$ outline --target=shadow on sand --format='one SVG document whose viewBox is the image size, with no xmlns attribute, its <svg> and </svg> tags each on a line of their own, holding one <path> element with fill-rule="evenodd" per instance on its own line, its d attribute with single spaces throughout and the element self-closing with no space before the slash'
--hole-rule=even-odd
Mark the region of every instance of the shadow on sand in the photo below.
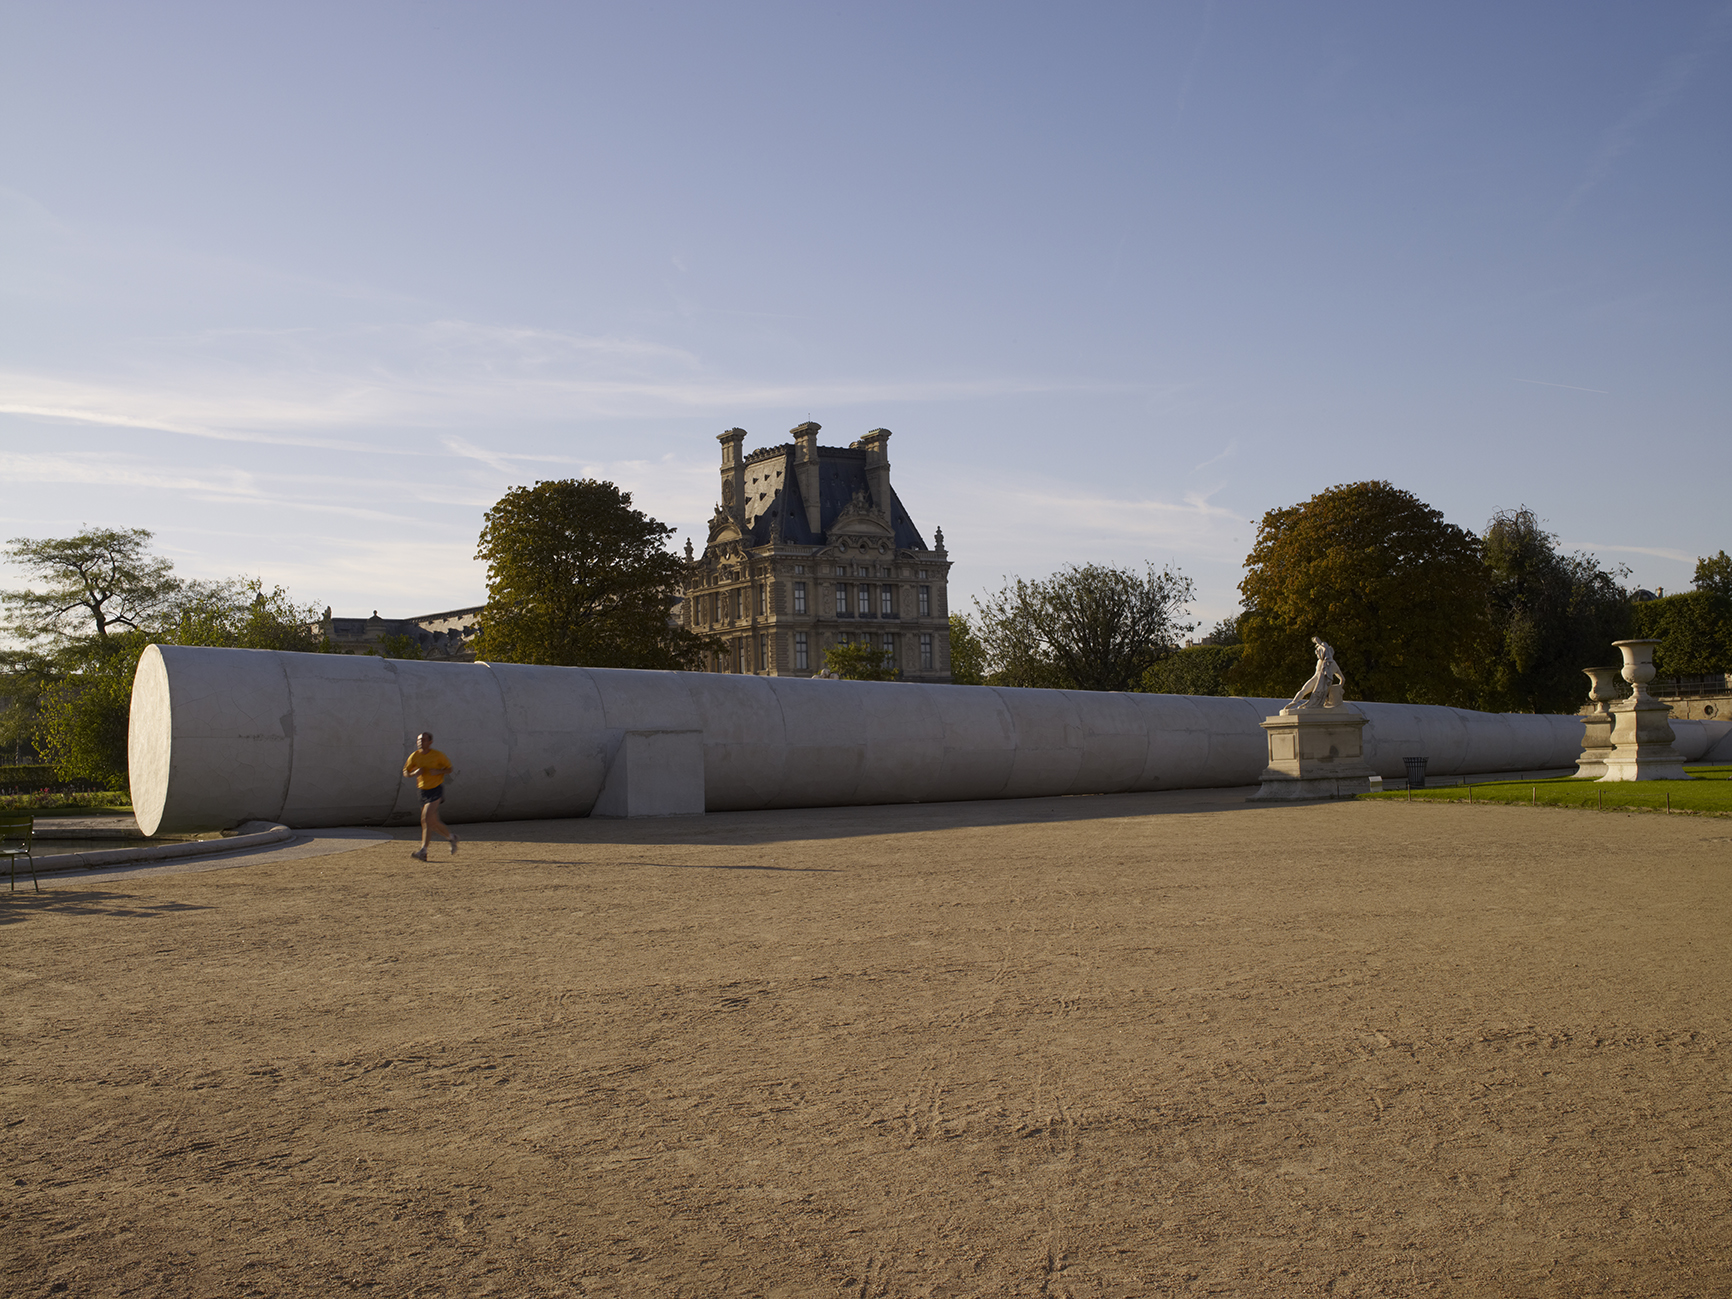
<svg viewBox="0 0 1732 1299">
<path fill-rule="evenodd" d="M 0 924 L 18 923 L 34 916 L 46 914 L 124 918 L 151 918 L 173 913 L 208 910 L 214 908 L 177 902 L 146 902 L 133 895 L 95 890 L 75 890 L 57 888 L 40 893 L 30 892 L 0 893 Z"/>
<path fill-rule="evenodd" d="M 1315 803 L 1247 803 L 1256 786 L 1237 788 L 919 804 L 898 804 L 704 813 L 700 816 L 659 817 L 624 820 L 584 818 L 522 822 L 468 823 L 462 828 L 466 841 L 613 845 L 704 844 L 751 845 L 927 832 L 937 830 L 1122 819 L 1130 817 L 1256 811 L 1279 807 L 1311 806 Z M 419 838 L 418 833 L 405 828 L 394 833 L 398 839 Z"/>
</svg>

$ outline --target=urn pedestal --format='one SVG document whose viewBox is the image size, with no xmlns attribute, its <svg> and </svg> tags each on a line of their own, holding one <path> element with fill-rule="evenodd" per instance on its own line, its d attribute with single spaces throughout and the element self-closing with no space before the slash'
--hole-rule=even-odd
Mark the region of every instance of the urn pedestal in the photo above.
<svg viewBox="0 0 1732 1299">
<path fill-rule="evenodd" d="M 1609 714 L 1589 714 L 1583 717 L 1584 726 L 1583 747 L 1577 761 L 1575 777 L 1596 780 L 1604 778 L 1607 772 L 1606 761 L 1613 751 L 1612 735 L 1614 718 Z"/>
<path fill-rule="evenodd" d="M 1575 778 L 1598 780 L 1607 774 L 1606 759 L 1612 751 L 1613 720 L 1608 706 L 1619 698 L 1617 684 L 1620 670 L 1616 667 L 1583 668 L 1591 683 L 1589 698 L 1595 710 L 1583 716 L 1584 726 L 1583 748 L 1578 759 Z"/>
<path fill-rule="evenodd" d="M 1599 778 L 1603 782 L 1692 779 L 1683 769 L 1683 756 L 1672 746 L 1675 736 L 1669 724 L 1670 707 L 1653 698 L 1645 688 L 1655 674 L 1652 658 L 1654 647 L 1661 642 L 1651 639 L 1634 639 L 1614 642 L 1626 659 L 1621 674 L 1633 687 L 1633 695 L 1610 706 L 1612 751 L 1605 757 L 1605 774 Z"/>
<path fill-rule="evenodd" d="M 1373 769 L 1363 761 L 1363 733 L 1367 719 L 1347 704 L 1329 708 L 1304 708 L 1267 718 L 1261 724 L 1267 734 L 1270 763 L 1262 774 L 1260 788 L 1250 801 L 1279 801 L 1347 797 L 1369 791 Z"/>
</svg>

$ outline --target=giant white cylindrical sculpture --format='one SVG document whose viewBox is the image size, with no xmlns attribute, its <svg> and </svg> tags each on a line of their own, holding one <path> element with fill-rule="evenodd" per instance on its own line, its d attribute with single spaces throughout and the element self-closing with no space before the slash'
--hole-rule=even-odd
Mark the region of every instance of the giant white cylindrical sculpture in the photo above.
<svg viewBox="0 0 1732 1299">
<path fill-rule="evenodd" d="M 408 823 L 418 817 L 418 797 L 400 769 L 418 731 L 431 731 L 457 767 L 443 811 L 450 822 L 582 817 L 597 807 L 628 737 L 686 737 L 701 750 L 701 806 L 708 810 L 942 801 L 1256 784 L 1268 758 L 1261 721 L 1287 701 L 993 688 L 493 664 L 456 664 L 284 652 L 153 646 L 142 655 L 134 687 L 129 748 L 133 804 L 145 833 L 201 829 L 261 818 L 300 827 Z M 1366 761 L 1385 776 L 1399 776 L 1404 756 L 1426 755 L 1433 774 L 1568 767 L 1580 752 L 1583 724 L 1575 717 L 1485 714 L 1435 707 L 1366 703 Z"/>
</svg>

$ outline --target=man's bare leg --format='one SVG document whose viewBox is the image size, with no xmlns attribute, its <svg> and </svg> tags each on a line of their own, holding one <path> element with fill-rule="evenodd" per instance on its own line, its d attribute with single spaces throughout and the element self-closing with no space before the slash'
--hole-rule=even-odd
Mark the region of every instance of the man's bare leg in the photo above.
<svg viewBox="0 0 1732 1299">
<path fill-rule="evenodd" d="M 423 831 L 421 850 L 423 854 L 429 849 L 432 834 L 436 833 L 455 845 L 456 837 L 441 821 L 438 811 L 440 801 L 423 803 L 421 819 Z"/>
</svg>

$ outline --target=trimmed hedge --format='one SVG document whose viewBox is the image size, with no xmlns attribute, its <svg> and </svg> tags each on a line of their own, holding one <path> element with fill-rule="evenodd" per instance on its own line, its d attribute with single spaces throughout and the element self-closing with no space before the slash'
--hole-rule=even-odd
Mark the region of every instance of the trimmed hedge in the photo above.
<svg viewBox="0 0 1732 1299">
<path fill-rule="evenodd" d="M 58 793 L 83 793 L 108 792 L 111 788 L 101 782 L 87 779 L 63 780 L 56 778 L 52 765 L 44 764 L 0 765 L 0 795 L 26 795 L 48 790 Z"/>
<path fill-rule="evenodd" d="M 55 784 L 53 768 L 47 764 L 11 765 L 13 764 L 0 765 L 0 786 L 8 787 L 25 783 L 37 789 Z"/>
</svg>

